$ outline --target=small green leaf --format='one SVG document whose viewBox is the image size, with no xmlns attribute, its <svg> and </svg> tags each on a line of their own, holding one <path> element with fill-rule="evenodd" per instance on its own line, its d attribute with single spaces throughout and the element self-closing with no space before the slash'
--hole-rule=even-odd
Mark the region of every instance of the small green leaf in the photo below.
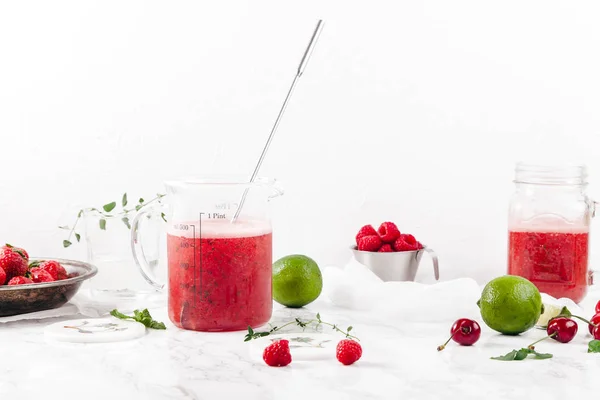
<svg viewBox="0 0 600 400">
<path fill-rule="evenodd" d="M 81 218 L 83 214 L 84 211 L 82 210 L 80 210 L 78 214 L 78 218 Z"/>
<path fill-rule="evenodd" d="M 142 205 L 136 205 L 135 208 L 136 211 L 138 211 L 144 206 Z"/>
<path fill-rule="evenodd" d="M 121 219 L 126 226 L 130 229 L 131 229 L 131 225 L 130 224 L 129 219 L 128 217 L 124 217 Z"/>
<path fill-rule="evenodd" d="M 511 361 L 515 360 L 516 354 L 517 356 L 517 351 L 515 350 L 512 351 L 502 356 L 495 357 L 491 357 L 491 359 L 495 360 L 506 361 Z"/>
<path fill-rule="evenodd" d="M 519 350 L 518 350 L 514 358 L 515 362 L 516 361 L 524 360 L 529 355 L 531 350 L 523 348 Z"/>
<path fill-rule="evenodd" d="M 347 328 L 347 332 L 350 332 L 353 328 L 354 327 L 350 326 Z"/>
<path fill-rule="evenodd" d="M 35 261 L 33 261 L 29 263 L 28 267 L 29 269 L 37 267 L 39 267 L 39 265 L 44 261 L 37 260 Z"/>
<path fill-rule="evenodd" d="M 72 243 L 68 240 L 63 240 L 63 247 L 66 248 L 70 246 L 71 246 Z"/>
<path fill-rule="evenodd" d="M 553 355 L 549 353 L 539 353 L 533 350 L 530 350 L 530 354 L 533 354 L 535 359 L 548 359 L 553 357 Z"/>
<path fill-rule="evenodd" d="M 122 203 L 122 207 L 125 207 L 126 206 L 128 202 L 127 197 L 127 193 L 124 193 L 123 195 L 121 205 Z"/>
<path fill-rule="evenodd" d="M 134 316 L 129 316 L 122 313 L 115 309 L 110 312 L 110 314 L 120 319 L 131 319 L 141 323 L 147 327 L 153 329 L 163 330 L 167 328 L 164 323 L 153 320 L 147 308 L 141 311 L 137 310 L 134 310 Z"/>
<path fill-rule="evenodd" d="M 144 203 L 144 199 L 143 198 L 139 198 L 138 202 L 140 203 L 138 204 L 143 204 Z"/>
<path fill-rule="evenodd" d="M 59 229 L 67 230 L 71 229 L 67 226 L 58 226 Z"/>
<path fill-rule="evenodd" d="M 593 340 L 589 342 L 588 347 L 588 353 L 600 353 L 600 340 Z"/>
<path fill-rule="evenodd" d="M 316 315 L 316 319 L 320 322 L 321 320 L 320 313 L 317 313 Z"/>
<path fill-rule="evenodd" d="M 165 221 L 163 222 L 167 222 L 166 217 L 164 211 L 162 214 L 161 212 L 161 218 Z"/>
<path fill-rule="evenodd" d="M 105 204 L 103 207 L 104 211 L 107 212 L 111 212 L 116 206 L 116 202 L 110 202 L 112 203 Z"/>
<path fill-rule="evenodd" d="M 80 242 L 81 237 L 79 233 L 74 233 L 74 234 L 76 238 L 77 242 Z"/>
<path fill-rule="evenodd" d="M 571 318 L 572 316 L 572 314 L 569 309 L 565 306 L 561 309 L 561 310 L 558 316 L 556 317 L 562 317 Z"/>
<path fill-rule="evenodd" d="M 106 230 L 106 220 L 102 218 L 102 219 L 99 220 L 99 226 L 101 230 Z"/>
<path fill-rule="evenodd" d="M 120 312 L 116 309 L 114 309 L 109 313 L 113 316 L 117 318 L 127 320 L 125 319 L 130 319 L 132 318 Z"/>
<path fill-rule="evenodd" d="M 523 348 L 519 350 L 514 350 L 510 352 L 503 356 L 495 357 L 491 358 L 495 360 L 508 361 L 518 361 L 525 360 L 530 354 L 533 355 L 535 359 L 548 359 L 553 357 L 553 355 L 548 353 L 539 353 L 534 350 L 526 348 Z"/>
</svg>

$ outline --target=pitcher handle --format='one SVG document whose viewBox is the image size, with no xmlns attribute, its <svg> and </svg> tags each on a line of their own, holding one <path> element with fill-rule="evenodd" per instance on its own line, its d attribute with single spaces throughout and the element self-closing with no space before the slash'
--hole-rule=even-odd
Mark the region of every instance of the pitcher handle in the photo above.
<svg viewBox="0 0 600 400">
<path fill-rule="evenodd" d="M 151 268 L 145 255 L 141 239 L 142 236 L 140 232 L 140 220 L 145 217 L 146 217 L 157 211 L 155 209 L 151 208 L 146 210 L 143 209 L 138 212 L 131 225 L 131 248 L 134 260 L 141 274 L 148 283 L 158 290 L 162 290 L 164 288 L 165 284 L 158 281 L 151 271 Z"/>
<path fill-rule="evenodd" d="M 432 260 L 434 272 L 434 274 L 436 281 L 439 280 L 439 264 L 438 257 L 434 250 L 428 247 L 425 247 L 424 250 L 428 253 Z"/>
</svg>

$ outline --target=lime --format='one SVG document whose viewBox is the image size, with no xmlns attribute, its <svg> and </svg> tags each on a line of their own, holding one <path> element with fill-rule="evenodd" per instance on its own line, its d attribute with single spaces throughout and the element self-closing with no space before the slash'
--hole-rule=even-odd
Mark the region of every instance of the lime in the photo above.
<svg viewBox="0 0 600 400">
<path fill-rule="evenodd" d="M 285 306 L 295 308 L 303 307 L 317 299 L 321 292 L 323 283 L 321 272 L 316 262 L 312 259 L 303 255 L 290 255 L 277 260 L 273 265 L 273 299 L 277 302 Z"/>
<path fill-rule="evenodd" d="M 493 279 L 484 287 L 479 304 L 482 319 L 492 329 L 506 335 L 517 335 L 530 329 L 535 325 L 543 311 L 543 306 L 541 296 L 537 288 L 527 279 L 517 276 L 508 275 Z"/>
<path fill-rule="evenodd" d="M 542 327 L 546 327 L 551 319 L 556 317 L 562 312 L 562 307 L 552 304 L 543 304 L 544 310 L 540 317 L 536 323 L 536 325 Z"/>
</svg>

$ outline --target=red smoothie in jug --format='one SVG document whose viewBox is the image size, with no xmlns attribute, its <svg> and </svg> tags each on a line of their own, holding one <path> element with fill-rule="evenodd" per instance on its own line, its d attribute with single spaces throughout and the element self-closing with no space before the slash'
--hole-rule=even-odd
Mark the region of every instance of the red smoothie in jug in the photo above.
<svg viewBox="0 0 600 400">
<path fill-rule="evenodd" d="M 270 319 L 272 312 L 272 233 L 269 225 L 261 221 L 243 221 L 239 220 L 232 224 L 227 220 L 200 222 L 176 225 L 177 229 L 169 232 L 167 240 L 169 287 L 168 308 L 170 320 L 180 328 L 199 331 L 220 331 L 245 330 L 248 326 L 255 327 L 265 324 Z"/>
<path fill-rule="evenodd" d="M 509 248 L 508 273 L 512 275 L 519 275 L 531 281 L 539 290 L 556 298 L 567 297 L 577 303 L 583 300 L 587 292 L 588 278 L 588 242 L 589 234 L 585 231 L 527 231 L 511 230 L 509 234 Z"/>
</svg>

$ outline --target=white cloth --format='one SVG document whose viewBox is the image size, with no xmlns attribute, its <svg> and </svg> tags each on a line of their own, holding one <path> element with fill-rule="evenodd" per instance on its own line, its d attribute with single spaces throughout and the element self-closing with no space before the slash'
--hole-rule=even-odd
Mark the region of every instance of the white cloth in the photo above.
<svg viewBox="0 0 600 400">
<path fill-rule="evenodd" d="M 477 304 L 483 287 L 471 278 L 463 278 L 435 283 L 430 285 L 413 282 L 384 282 L 366 267 L 352 259 L 344 268 L 328 267 L 323 270 L 324 294 L 334 305 L 355 310 L 367 311 L 389 321 L 436 322 L 451 322 L 459 318 L 481 318 Z M 600 296 L 600 290 L 596 287 L 592 286 L 587 297 L 579 306 L 569 299 L 556 299 L 542 292 L 543 303 L 568 307 L 571 312 L 578 315 L 589 316 L 594 315 L 594 307 Z"/>
</svg>

